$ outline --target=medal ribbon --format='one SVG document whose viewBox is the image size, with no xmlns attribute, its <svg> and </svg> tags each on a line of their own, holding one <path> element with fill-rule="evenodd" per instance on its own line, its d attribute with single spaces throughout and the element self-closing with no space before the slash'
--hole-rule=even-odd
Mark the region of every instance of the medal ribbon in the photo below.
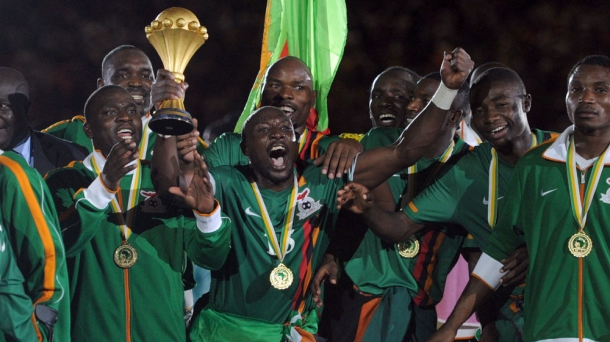
<svg viewBox="0 0 610 342">
<path fill-rule="evenodd" d="M 303 132 L 304 133 L 300 135 L 299 140 L 299 144 L 298 153 L 300 154 L 305 146 L 305 144 L 307 140 L 308 129 L 306 127 Z"/>
<path fill-rule="evenodd" d="M 125 210 L 127 213 L 127 218 L 124 217 L 123 204 L 121 189 L 118 190 L 111 202 L 111 207 L 117 218 L 121 229 L 122 239 L 127 240 L 131 234 L 131 227 L 133 222 L 135 210 L 131 210 L 137 205 L 140 191 L 141 181 L 141 165 L 140 160 L 136 160 L 136 168 L 133 174 L 129 192 L 128 205 Z M 102 168 L 94 154 L 91 164 L 97 176 L 101 174 Z"/>
<path fill-rule="evenodd" d="M 496 149 L 492 148 L 491 152 L 492 158 L 490 164 L 489 170 L 488 193 L 489 204 L 488 205 L 488 222 L 489 226 L 493 229 L 497 221 L 497 204 L 498 198 L 497 194 L 498 172 L 498 157 Z M 531 132 L 531 144 L 530 148 L 537 146 L 538 142 L 535 134 Z"/>
<path fill-rule="evenodd" d="M 572 211 L 575 218 L 580 227 L 580 230 L 584 229 L 586 223 L 587 215 L 590 206 L 603 169 L 605 156 L 608 150 L 608 148 L 604 151 L 602 155 L 597 159 L 593 165 L 593 172 L 583 198 L 582 198 L 578 182 L 576 164 L 574 156 L 575 152 L 575 147 L 573 135 L 572 135 L 569 142 L 566 166 L 568 175 Z M 584 204 L 583 206 L 582 199 L 584 199 Z"/>
<path fill-rule="evenodd" d="M 145 124 L 143 126 L 142 133 L 142 137 L 140 143 L 139 149 L 140 153 L 140 158 L 138 159 L 142 160 L 146 159 L 149 137 L 151 132 L 148 127 L 148 126 L 150 119 L 150 113 L 146 115 L 147 120 Z"/>
<path fill-rule="evenodd" d="M 259 189 L 255 181 L 251 181 L 251 185 L 261 212 L 267 235 L 277 256 L 281 264 L 285 256 L 293 224 L 294 217 L 294 213 L 296 206 L 296 201 L 298 189 L 298 183 L 296 173 L 294 176 L 294 184 L 289 201 L 288 201 L 286 210 L 287 214 L 285 221 L 285 225 L 281 235 L 281 246 L 278 242 L 273 225 Z"/>
</svg>

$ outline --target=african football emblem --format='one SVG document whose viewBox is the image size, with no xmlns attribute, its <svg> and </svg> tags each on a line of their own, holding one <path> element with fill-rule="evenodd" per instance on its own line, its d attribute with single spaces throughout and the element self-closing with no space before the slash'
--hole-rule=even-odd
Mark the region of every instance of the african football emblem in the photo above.
<svg viewBox="0 0 610 342">
<path fill-rule="evenodd" d="M 297 207 L 298 210 L 297 215 L 301 221 L 302 220 L 319 210 L 322 206 L 319 200 L 314 202 L 314 199 L 308 196 L 310 190 L 306 188 L 302 193 L 298 194 L 297 199 L 298 202 Z"/>
</svg>

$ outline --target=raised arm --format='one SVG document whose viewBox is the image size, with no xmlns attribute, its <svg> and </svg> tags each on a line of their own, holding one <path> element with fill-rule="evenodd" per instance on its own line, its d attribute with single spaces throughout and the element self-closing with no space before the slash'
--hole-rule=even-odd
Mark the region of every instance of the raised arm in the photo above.
<svg viewBox="0 0 610 342">
<path fill-rule="evenodd" d="M 467 78 L 473 67 L 474 63 L 466 51 L 461 48 L 457 48 L 450 53 L 445 53 L 441 68 L 442 81 L 438 89 L 427 106 L 405 129 L 397 141 L 391 146 L 378 148 L 363 152 L 358 157 L 354 171 L 353 180 L 364 185 L 368 188 L 374 188 L 390 177 L 395 173 L 412 165 L 422 158 L 428 147 L 434 143 L 441 128 L 447 124 L 448 111 L 461 85 Z"/>
</svg>

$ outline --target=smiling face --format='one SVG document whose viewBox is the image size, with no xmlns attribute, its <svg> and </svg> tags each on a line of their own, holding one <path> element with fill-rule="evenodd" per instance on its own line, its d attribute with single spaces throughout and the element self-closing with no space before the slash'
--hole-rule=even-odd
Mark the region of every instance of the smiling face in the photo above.
<svg viewBox="0 0 610 342">
<path fill-rule="evenodd" d="M 512 141 L 526 132 L 529 134 L 529 126 L 526 115 L 531 106 L 531 97 L 527 95 L 522 87 L 512 80 L 499 80 L 496 81 L 477 83 L 472 87 L 470 94 L 470 103 L 472 110 L 472 119 L 471 123 L 481 138 L 489 142 L 497 149 L 508 148 L 512 145 Z"/>
<path fill-rule="evenodd" d="M 23 75 L 14 69 L 6 68 L 0 68 L 0 149 L 4 150 L 8 150 L 13 148 L 26 137 L 29 131 L 29 126 L 27 118 L 29 108 L 28 91 L 28 86 Z"/>
<path fill-rule="evenodd" d="M 242 151 L 249 159 L 257 183 L 267 188 L 280 188 L 292 184 L 293 168 L 297 155 L 298 150 L 292 123 L 282 111 L 273 107 L 260 107 L 246 122 L 242 139 Z"/>
<path fill-rule="evenodd" d="M 566 105 L 569 117 L 579 131 L 590 133 L 594 132 L 599 133 L 610 134 L 610 69 L 597 65 L 581 65 L 573 74 L 569 80 L 568 87 L 568 91 L 566 95 Z"/>
<path fill-rule="evenodd" d="M 409 123 L 425 108 L 436 91 L 441 81 L 431 78 L 427 77 L 420 80 L 415 89 L 413 95 L 412 99 L 406 108 L 408 109 L 407 120 Z"/>
<path fill-rule="evenodd" d="M 120 141 L 124 139 L 131 139 L 138 144 L 140 140 L 142 132 L 142 122 L 135 102 L 132 96 L 125 90 L 119 87 L 113 86 L 108 86 L 99 89 L 93 93 L 87 103 L 85 110 L 86 121 L 84 128 L 86 135 L 93 140 L 93 144 L 96 149 L 99 149 L 104 156 L 108 156 L 113 146 Z"/>
<path fill-rule="evenodd" d="M 98 87 L 105 85 L 117 85 L 127 90 L 133 97 L 138 108 L 140 115 L 146 115 L 152 107 L 151 96 L 151 86 L 155 79 L 151 63 L 148 57 L 142 51 L 135 48 L 130 48 L 114 52 L 105 62 L 102 79 L 98 80 Z"/>
<path fill-rule="evenodd" d="M 311 74 L 306 65 L 299 58 L 289 56 L 279 60 L 270 67 L 266 75 L 261 98 L 261 102 L 262 106 L 271 106 L 276 107 L 283 111 L 290 119 L 294 125 L 295 130 L 302 134 L 311 109 L 315 105 L 317 94 L 313 89 L 313 82 Z"/>
<path fill-rule="evenodd" d="M 405 127 L 407 123 L 408 113 L 407 106 L 415 85 L 413 77 L 407 72 L 400 69 L 390 69 L 377 77 L 373 83 L 369 101 L 370 116 L 374 127 L 378 126 L 389 127 Z"/>
</svg>

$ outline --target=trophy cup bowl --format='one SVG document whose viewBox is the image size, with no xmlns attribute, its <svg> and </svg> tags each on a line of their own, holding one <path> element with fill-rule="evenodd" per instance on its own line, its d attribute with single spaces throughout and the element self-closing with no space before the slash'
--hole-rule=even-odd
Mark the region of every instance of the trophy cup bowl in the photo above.
<svg viewBox="0 0 610 342">
<path fill-rule="evenodd" d="M 184 73 L 186 66 L 194 54 L 205 42 L 208 38 L 207 29 L 200 24 L 196 16 L 189 10 L 178 7 L 172 7 L 161 12 L 151 24 L 145 27 L 146 36 L 161 58 L 164 68 L 172 72 L 179 83 L 183 82 L 185 78 Z M 191 132 L 194 128 L 191 115 L 185 109 L 183 99 L 177 100 L 165 100 L 153 115 L 148 125 L 155 133 L 166 135 L 181 135 Z"/>
</svg>

